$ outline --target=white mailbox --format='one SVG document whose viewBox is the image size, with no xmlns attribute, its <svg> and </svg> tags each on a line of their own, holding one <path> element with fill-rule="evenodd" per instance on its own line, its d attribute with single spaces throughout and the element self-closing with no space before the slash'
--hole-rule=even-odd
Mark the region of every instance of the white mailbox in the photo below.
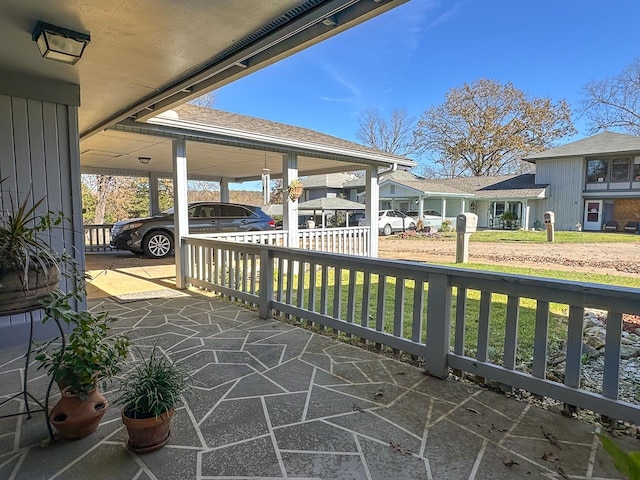
<svg viewBox="0 0 640 480">
<path fill-rule="evenodd" d="M 554 224 L 555 222 L 555 215 L 553 211 L 548 211 L 544 213 L 544 223 L 547 224 Z"/>
<path fill-rule="evenodd" d="M 462 213 L 456 216 L 456 231 L 459 233 L 472 233 L 476 232 L 477 228 L 478 220 L 478 215 L 471 213 Z"/>
</svg>

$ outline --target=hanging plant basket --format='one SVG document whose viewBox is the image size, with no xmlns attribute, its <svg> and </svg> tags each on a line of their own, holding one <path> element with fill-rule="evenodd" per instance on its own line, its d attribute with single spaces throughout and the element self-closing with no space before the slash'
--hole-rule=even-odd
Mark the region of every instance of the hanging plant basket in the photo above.
<svg viewBox="0 0 640 480">
<path fill-rule="evenodd" d="M 40 308 L 40 300 L 46 297 L 54 290 L 58 287 L 60 279 L 59 269 L 56 265 L 52 265 L 46 272 L 36 268 L 28 270 L 26 283 L 20 272 L 13 270 L 9 270 L 0 276 L 0 316 L 12 315 L 27 312 L 35 309 Z"/>
<path fill-rule="evenodd" d="M 304 189 L 302 182 L 298 179 L 294 179 L 290 184 L 288 188 L 288 194 L 289 198 L 293 201 L 297 201 L 302 194 Z"/>
</svg>

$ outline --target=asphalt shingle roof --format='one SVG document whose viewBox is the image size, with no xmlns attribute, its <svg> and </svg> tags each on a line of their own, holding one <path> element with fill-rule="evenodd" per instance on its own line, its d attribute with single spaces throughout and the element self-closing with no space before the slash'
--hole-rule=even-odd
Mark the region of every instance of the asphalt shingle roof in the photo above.
<svg viewBox="0 0 640 480">
<path fill-rule="evenodd" d="M 466 177 L 434 180 L 432 182 L 443 183 L 449 187 L 458 189 L 468 193 L 472 193 L 478 198 L 536 198 L 543 194 L 548 184 L 535 184 L 535 174 L 523 174 L 519 175 L 493 176 Z"/>
<path fill-rule="evenodd" d="M 522 160 L 533 161 L 563 157 L 568 157 L 618 153 L 627 152 L 636 152 L 640 151 L 640 137 L 636 136 L 610 132 L 604 132 L 599 134 L 558 147 L 534 154 L 530 155 Z"/>
<path fill-rule="evenodd" d="M 406 181 L 410 181 L 415 180 L 420 178 L 415 175 L 405 170 L 394 170 L 389 172 L 386 172 L 380 175 L 379 182 L 380 184 L 384 181 L 391 180 L 397 181 L 403 183 Z M 358 177 L 342 185 L 345 188 L 350 188 L 365 187 L 365 177 Z"/>
<path fill-rule="evenodd" d="M 305 188 L 317 188 L 321 187 L 342 189 L 345 183 L 353 179 L 354 175 L 350 173 L 333 173 L 331 174 L 317 175 L 306 177 L 301 179 Z"/>
<path fill-rule="evenodd" d="M 405 164 L 412 161 L 407 158 L 389 154 L 378 150 L 309 129 L 224 111 L 189 104 L 185 104 L 173 108 L 181 120 L 190 121 L 236 131 L 264 135 L 284 139 L 351 150 L 355 152 L 361 152 L 371 154 L 384 155 Z"/>
</svg>

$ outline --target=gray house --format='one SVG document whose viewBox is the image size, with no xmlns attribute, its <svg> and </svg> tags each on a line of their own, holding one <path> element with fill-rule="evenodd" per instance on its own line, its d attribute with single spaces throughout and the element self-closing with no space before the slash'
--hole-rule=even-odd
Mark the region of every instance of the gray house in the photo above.
<svg viewBox="0 0 640 480">
<path fill-rule="evenodd" d="M 605 132 L 594 136 L 529 156 L 525 160 L 536 164 L 536 183 L 549 184 L 547 196 L 539 201 L 539 211 L 555 211 L 556 228 L 560 230 L 573 230 L 579 222 L 585 230 L 601 231 L 606 223 L 620 231 L 630 222 L 640 222 L 640 137 L 610 132 Z"/>
</svg>

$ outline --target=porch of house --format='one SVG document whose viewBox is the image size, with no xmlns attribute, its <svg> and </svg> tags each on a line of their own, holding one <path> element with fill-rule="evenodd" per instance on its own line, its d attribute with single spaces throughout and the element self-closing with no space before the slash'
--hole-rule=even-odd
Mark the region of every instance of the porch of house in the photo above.
<svg viewBox="0 0 640 480">
<path fill-rule="evenodd" d="M 90 301 L 91 310 L 106 309 L 117 319 L 113 328 L 129 332 L 134 344 L 143 348 L 157 345 L 173 360 L 187 365 L 196 381 L 195 394 L 175 416 L 171 440 L 161 451 L 145 455 L 132 454 L 125 446 L 126 433 L 121 424 L 118 407 L 112 404 L 97 432 L 79 441 L 58 441 L 43 448 L 40 443 L 48 437 L 43 413 L 0 419 L 0 479 L 135 479 L 244 478 L 495 479 L 526 478 L 620 478 L 607 454 L 600 448 L 596 427 L 515 400 L 472 384 L 426 376 L 423 369 L 277 320 L 260 320 L 256 312 L 215 296 L 188 290 L 173 298 L 132 301 L 97 298 Z M 19 391 L 24 368 L 24 347 L 0 351 L 0 400 Z M 29 390 L 42 400 L 48 380 L 34 368 L 29 368 Z M 0 413 L 17 412 L 24 408 L 21 399 L 10 401 Z M 624 449 L 637 449 L 637 441 L 621 437 L 617 441 Z M 105 394 L 111 403 L 118 395 L 111 389 Z"/>
</svg>

